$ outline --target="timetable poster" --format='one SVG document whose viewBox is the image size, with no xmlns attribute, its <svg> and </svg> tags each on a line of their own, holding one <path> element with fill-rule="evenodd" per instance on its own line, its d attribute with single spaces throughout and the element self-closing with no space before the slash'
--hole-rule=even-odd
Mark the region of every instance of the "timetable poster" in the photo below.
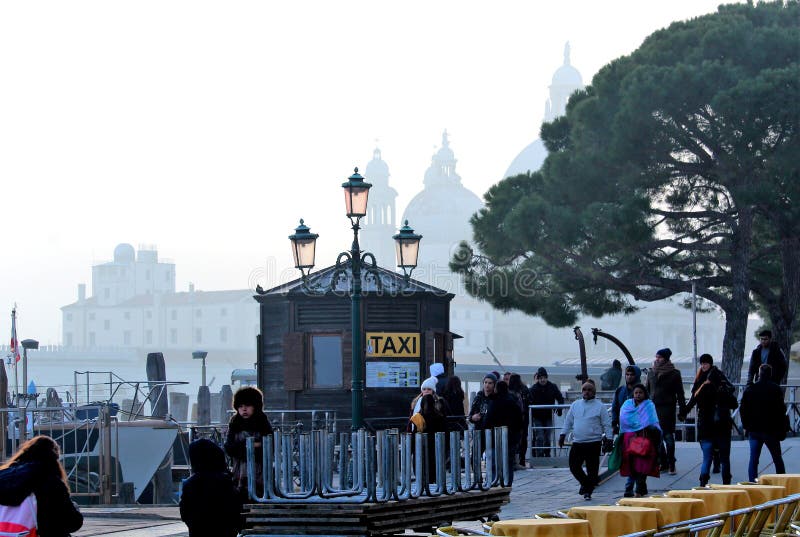
<svg viewBox="0 0 800 537">
<path fill-rule="evenodd" d="M 373 388 L 387 387 L 392 388 L 419 387 L 420 383 L 420 367 L 419 362 L 391 362 L 369 361 L 366 364 L 366 387 Z"/>
</svg>

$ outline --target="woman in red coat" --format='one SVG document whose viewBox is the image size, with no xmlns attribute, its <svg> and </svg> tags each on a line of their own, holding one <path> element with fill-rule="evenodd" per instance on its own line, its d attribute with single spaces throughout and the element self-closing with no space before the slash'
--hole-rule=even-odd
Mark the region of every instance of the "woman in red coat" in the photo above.
<svg viewBox="0 0 800 537">
<path fill-rule="evenodd" d="M 626 400 L 620 409 L 620 430 L 623 435 L 623 454 L 620 474 L 628 477 L 624 497 L 634 497 L 634 483 L 636 487 L 636 496 L 641 497 L 648 494 L 646 480 L 648 476 L 659 477 L 658 451 L 657 447 L 661 439 L 661 431 L 655 406 L 649 398 L 648 392 L 644 385 L 638 383 L 633 389 L 633 398 Z"/>
</svg>

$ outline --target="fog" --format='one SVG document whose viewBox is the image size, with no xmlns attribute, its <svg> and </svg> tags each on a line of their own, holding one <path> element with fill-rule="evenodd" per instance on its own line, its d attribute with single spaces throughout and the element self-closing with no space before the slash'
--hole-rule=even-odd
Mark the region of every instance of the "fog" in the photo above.
<svg viewBox="0 0 800 537">
<path fill-rule="evenodd" d="M 399 191 L 398 212 L 422 186 L 423 174 L 446 127 L 464 185 L 480 195 L 499 179 L 515 155 L 538 135 L 551 75 L 562 62 L 564 43 L 570 41 L 573 65 L 581 72 L 585 85 L 606 62 L 635 50 L 647 35 L 671 22 L 714 11 L 719 0 L 508 2 L 437 1 L 433 2 L 103 2 L 5 2 L 0 5 L 0 173 L 4 208 L 0 336 L 9 342 L 11 307 L 18 304 L 18 335 L 52 345 L 61 342 L 61 306 L 76 301 L 78 283 L 91 283 L 91 265 L 110 259 L 117 243 L 153 244 L 177 265 L 177 288 L 185 291 L 191 281 L 200 290 L 235 289 L 274 284 L 293 276 L 287 238 L 302 216 L 319 236 L 317 260 L 320 265 L 332 264 L 337 252 L 350 246 L 340 185 L 356 166 L 365 166 L 377 144 L 390 168 L 392 186 Z"/>
</svg>

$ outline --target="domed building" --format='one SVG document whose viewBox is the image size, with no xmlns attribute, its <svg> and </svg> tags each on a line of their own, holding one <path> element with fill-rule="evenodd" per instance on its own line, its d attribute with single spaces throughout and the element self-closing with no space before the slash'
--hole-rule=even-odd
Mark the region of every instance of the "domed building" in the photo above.
<svg viewBox="0 0 800 537">
<path fill-rule="evenodd" d="M 389 168 L 386 162 L 382 160 L 381 150 L 377 146 L 373 152 L 373 158 L 366 166 L 364 175 L 369 183 L 373 185 L 370 190 L 367 214 L 361 221 L 362 229 L 360 239 L 360 243 L 363 250 L 373 253 L 379 266 L 390 269 L 394 269 L 396 265 L 396 260 L 393 237 L 397 230 L 396 223 L 396 205 L 397 191 L 389 185 Z"/>
<path fill-rule="evenodd" d="M 463 337 L 454 341 L 454 351 L 458 361 L 481 361 L 486 358 L 481 354 L 491 343 L 492 326 L 494 311 L 490 306 L 469 296 L 464 289 L 461 277 L 450 272 L 448 265 L 452 255 L 462 240 L 472 241 L 471 216 L 484 207 L 481 199 L 463 185 L 456 169 L 457 160 L 450 144 L 446 129 L 442 135 L 442 145 L 431 158 L 431 163 L 424 176 L 424 189 L 410 201 L 403 214 L 403 220 L 423 236 L 420 250 L 418 267 L 413 274 L 414 278 L 456 294 L 450 305 L 450 330 Z"/>
<path fill-rule="evenodd" d="M 566 112 L 566 105 L 571 94 L 584 87 L 581 74 L 576 68 L 571 65 L 570 54 L 570 46 L 567 41 L 564 50 L 564 62 L 554 73 L 549 88 L 550 96 L 545 105 L 544 121 L 549 122 Z M 547 151 L 542 141 L 537 138 L 520 152 L 510 164 L 503 177 L 508 177 L 536 171 L 541 167 L 547 155 Z"/>
</svg>

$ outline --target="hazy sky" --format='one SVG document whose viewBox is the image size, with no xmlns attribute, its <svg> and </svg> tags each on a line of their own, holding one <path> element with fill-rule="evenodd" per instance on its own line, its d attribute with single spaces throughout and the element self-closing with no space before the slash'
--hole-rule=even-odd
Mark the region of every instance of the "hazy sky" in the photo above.
<svg viewBox="0 0 800 537">
<path fill-rule="evenodd" d="M 322 1 L 317 2 L 75 1 L 0 3 L 0 174 L 3 214 L 0 302 L 0 341 L 9 341 L 11 305 L 18 304 L 20 338 L 35 338 L 46 344 L 61 341 L 61 306 L 75 301 L 77 283 L 91 283 L 91 264 L 110 259 L 117 243 L 156 244 L 161 257 L 176 261 L 178 290 L 185 290 L 191 280 L 201 290 L 246 288 L 256 272 L 270 284 L 293 275 L 287 238 L 301 216 L 319 234 L 318 266 L 331 264 L 337 252 L 349 246 L 340 185 L 355 165 L 366 166 L 377 139 L 399 195 L 398 212 L 422 186 L 423 175 L 446 127 L 464 184 L 479 195 L 499 179 L 515 155 L 537 136 L 552 74 L 562 63 L 564 42 L 571 43 L 572 62 L 588 84 L 596 71 L 611 60 L 635 50 L 646 36 L 671 22 L 715 11 L 718 0 L 559 1 Z"/>
</svg>

